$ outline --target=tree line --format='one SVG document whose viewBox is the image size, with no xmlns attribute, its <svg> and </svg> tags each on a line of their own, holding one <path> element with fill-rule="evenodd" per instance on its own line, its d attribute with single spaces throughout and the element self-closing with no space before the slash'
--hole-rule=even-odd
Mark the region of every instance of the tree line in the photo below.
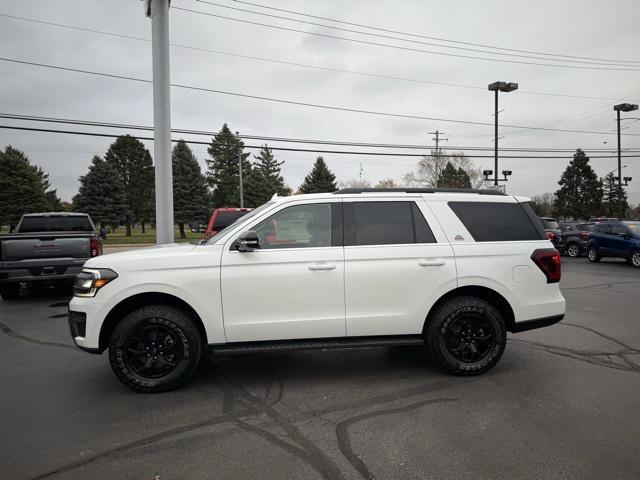
<svg viewBox="0 0 640 480">
<path fill-rule="evenodd" d="M 587 220 L 591 217 L 601 216 L 615 218 L 640 218 L 640 204 L 634 210 L 629 205 L 626 192 L 618 182 L 613 171 L 603 177 L 599 178 L 589 163 L 590 159 L 581 149 L 577 149 L 571 161 L 563 173 L 558 183 L 560 187 L 555 193 L 547 193 L 532 197 L 532 206 L 538 215 L 580 220 Z"/>
<path fill-rule="evenodd" d="M 97 225 L 114 229 L 124 226 L 129 236 L 134 224 L 141 225 L 142 231 L 155 220 L 154 168 L 151 155 L 142 142 L 129 135 L 117 137 L 103 156 L 94 156 L 86 173 L 79 177 L 80 188 L 71 203 L 61 202 L 48 180 L 48 174 L 39 167 L 32 165 L 24 153 L 10 145 L 0 152 L 0 225 L 8 225 L 13 228 L 23 213 L 70 210 L 88 213 Z M 174 146 L 172 152 L 174 219 L 181 237 L 185 238 L 185 224 L 205 222 L 214 208 L 239 206 L 239 161 L 242 165 L 244 207 L 254 208 L 269 200 L 275 194 L 283 197 L 294 192 L 285 182 L 281 170 L 284 161 L 277 160 L 268 145 L 263 145 L 255 156 L 244 151 L 244 142 L 225 125 L 214 135 L 207 149 L 206 172 L 202 172 L 199 162 L 187 143 L 181 139 Z M 640 216 L 640 205 L 635 212 L 629 209 L 625 191 L 613 179 L 613 172 L 599 179 L 589 164 L 589 157 L 579 148 L 558 182 L 560 187 L 556 193 L 534 196 L 532 204 L 538 215 L 582 219 L 597 215 L 612 216 Z M 452 153 L 440 150 L 434 151 L 418 160 L 415 170 L 402 177 L 402 186 L 445 188 L 482 188 L 481 169 L 462 153 Z M 359 178 L 338 182 L 323 157 L 319 156 L 295 193 L 333 192 L 340 188 L 364 188 L 373 186 L 368 180 Z M 378 181 L 375 188 L 390 188 L 398 186 L 392 178 Z"/>
</svg>

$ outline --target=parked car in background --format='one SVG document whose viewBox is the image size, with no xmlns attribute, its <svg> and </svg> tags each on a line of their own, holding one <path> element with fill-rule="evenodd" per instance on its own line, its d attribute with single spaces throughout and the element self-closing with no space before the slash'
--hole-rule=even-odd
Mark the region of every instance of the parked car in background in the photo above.
<svg viewBox="0 0 640 480">
<path fill-rule="evenodd" d="M 562 248 L 561 253 L 565 253 L 570 257 L 579 257 L 587 252 L 590 234 L 595 228 L 597 224 L 593 222 L 586 222 L 582 223 L 576 223 L 570 225 L 569 229 L 561 231 L 561 240 Z"/>
<path fill-rule="evenodd" d="M 573 230 L 578 222 L 572 221 L 570 222 L 558 222 L 561 233 L 565 233 L 564 232 Z"/>
<path fill-rule="evenodd" d="M 591 234 L 589 239 L 588 254 L 589 261 L 596 263 L 605 257 L 622 258 L 635 267 L 640 268 L 640 221 L 609 221 L 598 224 Z"/>
<path fill-rule="evenodd" d="M 252 210 L 251 208 L 216 208 L 213 212 L 204 234 L 204 238 L 207 239 L 215 235 Z"/>
<path fill-rule="evenodd" d="M 562 242 L 561 231 L 560 226 L 558 222 L 555 218 L 547 217 L 539 217 L 540 222 L 548 238 L 558 250 L 562 250 Z"/>
<path fill-rule="evenodd" d="M 111 366 L 118 379 L 131 389 L 144 392 L 159 392 L 175 389 L 189 380 L 209 347 L 214 355 L 316 349 L 393 346 L 425 346 L 435 363 L 451 374 L 466 376 L 484 373 L 497 365 L 506 347 L 507 331 L 518 332 L 548 326 L 563 319 L 566 304 L 559 287 L 561 275 L 560 254 L 552 247 L 526 198 L 509 196 L 488 190 L 407 189 L 344 189 L 337 192 L 277 197 L 252 211 L 206 242 L 165 246 L 113 254 L 89 261 L 76 281 L 75 295 L 69 305 L 69 323 L 74 342 L 87 352 L 100 353 L 108 349 Z"/>
<path fill-rule="evenodd" d="M 93 223 L 88 214 L 63 212 L 25 214 L 12 234 L 0 236 L 0 295 L 6 300 L 18 297 L 21 283 L 49 283 L 65 281 L 71 282 L 81 270 L 85 261 L 102 253 L 102 243 Z"/>
</svg>

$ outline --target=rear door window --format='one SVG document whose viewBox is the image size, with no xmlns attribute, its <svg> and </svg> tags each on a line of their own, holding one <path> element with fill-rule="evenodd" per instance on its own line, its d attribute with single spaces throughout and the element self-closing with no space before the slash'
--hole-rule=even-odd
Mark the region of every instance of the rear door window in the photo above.
<svg viewBox="0 0 640 480">
<path fill-rule="evenodd" d="M 538 240 L 546 239 L 546 235 L 541 231 L 539 222 L 535 222 L 531 215 L 525 209 L 528 205 L 517 203 L 475 202 L 453 201 L 448 204 L 477 242 L 504 241 L 515 241 Z"/>
<path fill-rule="evenodd" d="M 363 202 L 345 203 L 346 214 L 345 221 L 352 224 L 354 228 L 347 228 L 345 235 L 352 238 L 345 238 L 345 244 L 362 245 L 382 245 L 428 243 L 436 243 L 435 238 L 426 220 L 415 202 Z"/>
</svg>

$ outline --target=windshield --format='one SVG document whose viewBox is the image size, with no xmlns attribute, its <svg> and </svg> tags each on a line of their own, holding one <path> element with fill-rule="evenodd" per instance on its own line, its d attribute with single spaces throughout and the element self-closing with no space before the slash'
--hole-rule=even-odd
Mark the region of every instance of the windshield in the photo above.
<svg viewBox="0 0 640 480">
<path fill-rule="evenodd" d="M 223 230 L 217 233 L 208 239 L 201 242 L 201 244 L 206 244 L 215 242 L 222 234 L 226 234 L 229 228 L 245 223 L 255 216 L 263 211 L 275 203 L 274 201 L 270 201 L 252 210 L 234 221 L 228 226 Z"/>
</svg>

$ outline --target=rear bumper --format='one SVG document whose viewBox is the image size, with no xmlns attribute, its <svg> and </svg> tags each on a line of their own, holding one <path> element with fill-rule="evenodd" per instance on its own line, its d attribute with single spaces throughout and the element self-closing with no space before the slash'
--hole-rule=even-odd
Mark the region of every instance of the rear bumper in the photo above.
<svg viewBox="0 0 640 480">
<path fill-rule="evenodd" d="M 25 264 L 19 264 L 19 262 L 5 262 L 0 265 L 0 283 L 35 282 L 47 282 L 72 281 L 78 273 L 80 273 L 84 264 L 89 258 L 76 259 L 78 260 L 62 262 L 49 262 L 42 264 L 33 263 Z"/>
<path fill-rule="evenodd" d="M 564 318 L 564 314 L 546 317 L 524 321 L 514 323 L 510 331 L 513 333 L 518 333 L 530 330 L 535 329 L 546 327 L 554 324 L 560 322 Z"/>
</svg>

